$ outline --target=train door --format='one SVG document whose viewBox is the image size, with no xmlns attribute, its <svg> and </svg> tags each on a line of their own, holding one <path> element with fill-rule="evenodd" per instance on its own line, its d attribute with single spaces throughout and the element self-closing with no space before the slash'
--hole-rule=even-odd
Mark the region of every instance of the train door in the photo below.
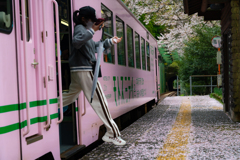
<svg viewBox="0 0 240 160">
<path fill-rule="evenodd" d="M 21 133 L 21 149 L 22 159 L 35 159 L 41 157 L 42 155 L 50 153 L 55 159 L 60 159 L 58 129 L 58 119 L 57 90 L 56 73 L 53 71 L 56 69 L 55 58 L 55 54 L 54 23 L 53 4 L 54 0 L 16 0 L 15 3 L 16 22 L 17 32 L 16 36 L 18 61 L 18 73 L 19 77 L 18 81 L 19 87 L 19 94 Z"/>
</svg>

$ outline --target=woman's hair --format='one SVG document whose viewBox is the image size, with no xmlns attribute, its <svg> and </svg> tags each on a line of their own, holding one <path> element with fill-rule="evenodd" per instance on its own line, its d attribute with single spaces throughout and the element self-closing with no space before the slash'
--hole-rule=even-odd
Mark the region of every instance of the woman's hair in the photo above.
<svg viewBox="0 0 240 160">
<path fill-rule="evenodd" d="M 85 15 L 81 14 L 79 10 L 78 10 L 74 12 L 73 15 L 73 21 L 75 24 L 76 25 L 83 24 L 81 25 L 86 26 L 86 24 L 82 21 L 82 17 L 84 17 L 87 22 L 90 18 L 91 19 L 90 17 Z"/>
</svg>

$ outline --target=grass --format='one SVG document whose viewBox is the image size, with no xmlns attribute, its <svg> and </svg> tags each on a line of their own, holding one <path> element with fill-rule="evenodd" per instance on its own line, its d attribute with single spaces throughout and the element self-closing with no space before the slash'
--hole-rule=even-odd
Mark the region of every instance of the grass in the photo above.
<svg viewBox="0 0 240 160">
<path fill-rule="evenodd" d="M 211 92 L 210 97 L 215 99 L 219 101 L 219 102 L 223 104 L 222 100 L 222 96 L 218 96 L 217 94 L 213 93 L 212 94 Z"/>
<path fill-rule="evenodd" d="M 214 93 L 212 93 L 211 92 L 210 97 L 215 99 L 219 101 L 219 102 L 223 104 L 222 99 L 223 98 L 222 95 L 222 88 L 214 88 Z"/>
</svg>

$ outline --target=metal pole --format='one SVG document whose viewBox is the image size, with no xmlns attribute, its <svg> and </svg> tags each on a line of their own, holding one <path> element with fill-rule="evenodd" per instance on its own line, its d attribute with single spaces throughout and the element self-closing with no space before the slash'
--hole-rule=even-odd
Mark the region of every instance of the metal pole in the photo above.
<svg viewBox="0 0 240 160">
<path fill-rule="evenodd" d="M 211 94 L 212 92 L 212 75 L 211 77 Z"/>
<path fill-rule="evenodd" d="M 192 77 L 190 75 L 190 95 L 192 95 Z"/>
<path fill-rule="evenodd" d="M 179 92 L 178 94 L 179 91 L 178 86 L 178 75 L 177 77 L 177 96 L 179 96 Z"/>
</svg>

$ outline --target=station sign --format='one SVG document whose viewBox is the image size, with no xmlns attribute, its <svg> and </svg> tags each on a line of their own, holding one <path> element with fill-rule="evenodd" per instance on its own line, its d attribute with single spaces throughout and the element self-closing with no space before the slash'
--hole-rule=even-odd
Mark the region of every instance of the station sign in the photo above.
<svg viewBox="0 0 240 160">
<path fill-rule="evenodd" d="M 217 48 L 221 48 L 221 37 L 219 36 L 214 36 L 211 41 L 213 47 Z"/>
</svg>

